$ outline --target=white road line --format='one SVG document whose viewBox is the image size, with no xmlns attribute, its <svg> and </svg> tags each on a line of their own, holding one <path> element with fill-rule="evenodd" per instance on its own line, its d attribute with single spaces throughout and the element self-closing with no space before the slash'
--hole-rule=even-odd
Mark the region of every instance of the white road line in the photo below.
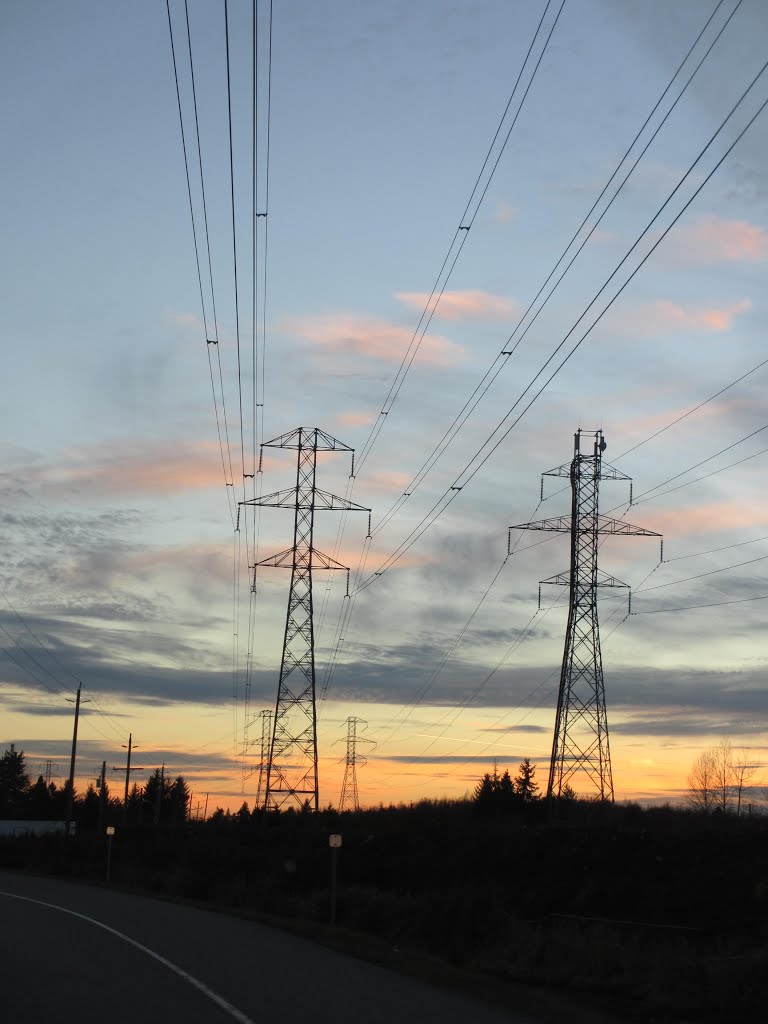
<svg viewBox="0 0 768 1024">
<path fill-rule="evenodd" d="M 95 919 L 83 914 L 58 905 L 0 890 L 0 895 L 60 911 L 85 921 L 108 932 L 140 950 L 172 971 L 197 989 L 241 1024 L 254 1024 L 253 1020 L 206 985 L 160 954 L 120 931 Z"/>
</svg>

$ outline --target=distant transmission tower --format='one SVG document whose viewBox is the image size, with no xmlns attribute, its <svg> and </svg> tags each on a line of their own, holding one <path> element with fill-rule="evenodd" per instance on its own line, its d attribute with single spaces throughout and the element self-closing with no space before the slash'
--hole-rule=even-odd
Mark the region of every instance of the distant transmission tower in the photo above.
<svg viewBox="0 0 768 1024">
<path fill-rule="evenodd" d="M 297 450 L 297 474 L 295 487 L 239 503 L 247 505 L 294 509 L 294 542 L 292 547 L 257 563 L 254 567 L 254 588 L 256 566 L 291 568 L 291 579 L 279 681 L 263 796 L 265 809 L 276 809 L 291 801 L 317 809 L 319 798 L 314 633 L 313 618 L 312 573 L 314 569 L 346 570 L 348 581 L 350 569 L 314 548 L 314 513 L 320 510 L 367 511 L 370 531 L 370 510 L 316 487 L 317 452 L 354 451 L 319 428 L 300 428 L 261 445 L 265 447 Z M 352 453 L 352 476 L 354 472 L 354 457 Z"/>
<path fill-rule="evenodd" d="M 358 727 L 367 728 L 368 723 L 362 719 L 349 716 L 346 721 L 347 728 L 345 766 L 345 771 L 339 804 L 339 812 L 349 809 L 355 812 L 359 810 L 359 801 L 357 777 L 357 766 L 367 764 L 367 758 L 357 752 L 357 744 L 361 742 L 375 745 L 375 741 L 369 740 L 358 735 Z"/>
<path fill-rule="evenodd" d="M 254 775 L 258 775 L 258 782 L 255 807 L 261 807 L 263 803 L 264 783 L 272 732 L 272 725 L 274 713 L 270 708 L 254 714 L 246 714 L 244 727 L 243 768 L 242 774 L 243 784 L 243 792 L 245 792 L 245 781 Z M 259 759 L 253 767 L 249 762 L 250 751 L 259 743 Z M 259 739 L 250 739 L 255 723 L 260 720 L 261 724 Z"/>
<path fill-rule="evenodd" d="M 540 582 L 569 586 L 569 612 L 561 673 L 547 793 L 547 797 L 560 796 L 565 786 L 579 775 L 585 777 L 603 801 L 614 798 L 597 608 L 598 587 L 629 587 L 598 568 L 598 538 L 602 535 L 659 537 L 657 533 L 600 515 L 598 510 L 599 482 L 603 480 L 631 481 L 629 477 L 601 460 L 606 444 L 601 430 L 587 431 L 580 429 L 575 433 L 574 456 L 571 462 L 542 474 L 549 477 L 571 478 L 572 515 L 530 522 L 509 528 L 571 533 L 570 569 Z M 582 439 L 593 442 L 590 451 L 582 452 Z"/>
<path fill-rule="evenodd" d="M 262 710 L 257 717 L 261 718 L 260 757 L 258 769 L 258 782 L 256 800 L 256 806 L 261 807 L 263 803 L 266 770 L 268 760 L 274 714 L 272 710 Z"/>
</svg>

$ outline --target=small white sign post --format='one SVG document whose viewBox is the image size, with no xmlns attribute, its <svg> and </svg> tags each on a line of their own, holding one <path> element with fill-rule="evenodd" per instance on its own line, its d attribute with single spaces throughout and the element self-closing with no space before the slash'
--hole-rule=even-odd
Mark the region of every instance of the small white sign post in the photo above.
<svg viewBox="0 0 768 1024">
<path fill-rule="evenodd" d="M 335 926 L 336 922 L 337 880 L 337 854 L 342 845 L 342 835 L 338 834 L 329 834 L 329 845 L 331 853 L 331 896 L 330 919 L 331 926 Z"/>
<path fill-rule="evenodd" d="M 111 851 L 112 841 L 115 834 L 115 826 L 106 826 L 107 846 L 106 877 L 106 883 L 109 885 L 111 881 Z"/>
</svg>

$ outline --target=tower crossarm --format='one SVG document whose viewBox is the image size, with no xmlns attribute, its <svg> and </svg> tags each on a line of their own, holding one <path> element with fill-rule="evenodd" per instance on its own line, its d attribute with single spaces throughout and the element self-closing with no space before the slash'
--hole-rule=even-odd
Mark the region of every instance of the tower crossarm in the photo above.
<svg viewBox="0 0 768 1024">
<path fill-rule="evenodd" d="M 313 492 L 299 494 L 298 508 L 308 508 L 312 507 L 314 511 L 322 510 L 361 511 L 370 512 L 370 509 L 316 487 Z M 280 490 L 260 497 L 239 502 L 240 505 L 296 509 L 297 503 L 297 488 L 293 487 Z"/>
<path fill-rule="evenodd" d="M 312 438 L 311 447 L 318 451 L 339 451 L 350 452 L 355 450 L 319 428 L 303 428 L 299 427 L 267 442 L 263 442 L 262 447 L 267 447 L 298 450 L 308 448 L 308 438 Z"/>
<path fill-rule="evenodd" d="M 292 569 L 294 565 L 295 549 L 290 548 L 257 562 L 255 566 L 266 566 Z M 348 567 L 339 562 L 315 548 L 312 548 L 312 561 L 308 568 L 315 569 L 338 570 L 348 571 Z"/>
<path fill-rule="evenodd" d="M 599 514 L 596 518 L 596 525 L 586 517 L 582 522 L 577 522 L 576 533 L 596 533 L 605 535 L 661 537 L 659 533 Z M 568 533 L 572 533 L 572 519 L 571 515 L 566 515 L 510 526 L 510 530 L 518 529 Z"/>
<path fill-rule="evenodd" d="M 630 589 L 630 585 L 604 572 L 598 568 L 595 586 L 600 587 L 614 587 Z M 571 570 L 565 570 L 549 578 L 540 581 L 541 585 L 549 584 L 569 586 L 571 582 Z"/>
<path fill-rule="evenodd" d="M 600 464 L 597 468 L 598 475 L 597 478 L 604 481 L 622 481 L 629 482 L 633 479 L 613 466 L 600 460 Z M 541 476 L 563 478 L 570 479 L 573 468 L 573 461 L 544 472 Z"/>
</svg>

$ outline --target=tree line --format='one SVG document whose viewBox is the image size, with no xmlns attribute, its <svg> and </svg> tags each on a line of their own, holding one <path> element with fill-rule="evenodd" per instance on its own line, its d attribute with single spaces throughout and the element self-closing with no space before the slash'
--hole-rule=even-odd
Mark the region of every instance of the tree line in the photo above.
<svg viewBox="0 0 768 1024">
<path fill-rule="evenodd" d="M 88 784 L 85 793 L 79 795 L 76 789 L 72 792 L 72 818 L 82 830 L 92 830 L 107 824 L 181 824 L 188 819 L 190 799 L 189 787 L 182 775 L 170 780 L 159 767 L 152 772 L 144 786 L 133 783 L 126 802 L 111 794 L 105 778 Z M 40 775 L 33 783 L 27 768 L 24 753 L 11 744 L 0 758 L 0 819 L 49 821 L 66 820 L 70 796 L 69 779 L 59 786 Z"/>
</svg>

